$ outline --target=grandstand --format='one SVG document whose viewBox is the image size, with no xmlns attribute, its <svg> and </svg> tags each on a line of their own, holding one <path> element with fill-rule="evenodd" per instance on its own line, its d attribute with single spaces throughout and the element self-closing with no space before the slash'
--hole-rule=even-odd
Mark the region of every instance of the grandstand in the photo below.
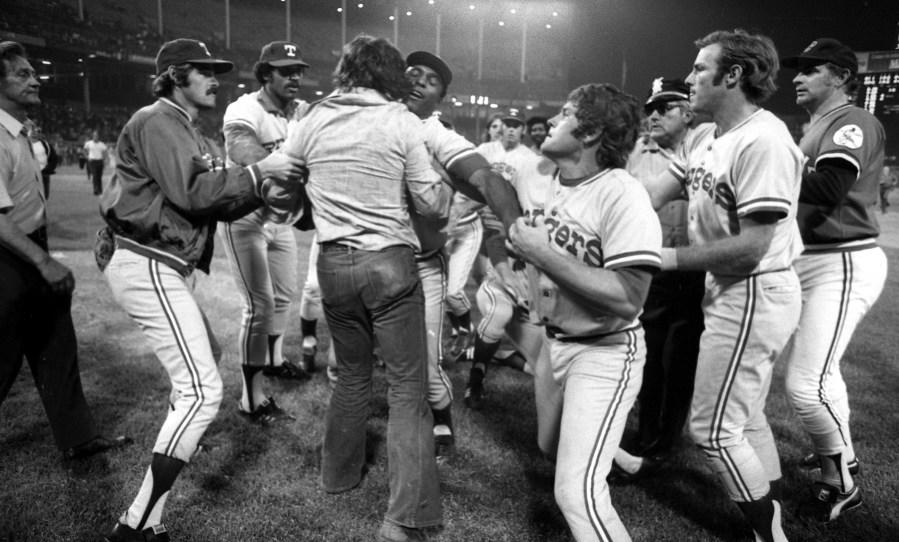
<svg viewBox="0 0 899 542">
<path fill-rule="evenodd" d="M 219 114 L 230 101 L 256 87 L 251 68 L 263 43 L 288 36 L 300 45 L 303 56 L 312 66 L 305 81 L 303 97 L 309 101 L 331 91 L 331 75 L 339 55 L 342 34 L 349 38 L 362 32 L 392 39 L 405 53 L 417 49 L 438 50 L 454 69 L 454 82 L 442 112 L 461 130 L 474 140 L 492 110 L 515 107 L 545 114 L 553 112 L 568 88 L 567 52 L 571 44 L 565 28 L 576 16 L 574 2 L 531 0 L 514 2 L 474 0 L 470 3 L 446 0 L 290 0 L 290 7 L 282 0 L 157 0 L 51 0 L 37 3 L 24 0 L 6 0 L 0 16 L 0 38 L 18 40 L 27 46 L 43 79 L 42 97 L 45 105 L 36 117 L 46 131 L 65 141 L 81 141 L 94 129 L 100 130 L 102 139 L 113 140 L 131 111 L 150 102 L 154 55 L 163 41 L 181 36 L 204 40 L 215 54 L 235 62 L 238 70 L 221 78 Z M 230 16 L 230 27 L 226 26 L 226 6 Z"/>
</svg>

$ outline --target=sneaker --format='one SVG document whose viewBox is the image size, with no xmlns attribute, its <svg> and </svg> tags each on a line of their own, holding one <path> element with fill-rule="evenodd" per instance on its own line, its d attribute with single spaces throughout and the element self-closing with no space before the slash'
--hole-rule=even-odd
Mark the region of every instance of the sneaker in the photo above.
<svg viewBox="0 0 899 542">
<path fill-rule="evenodd" d="M 863 501 L 860 490 L 858 485 L 846 493 L 841 492 L 839 488 L 823 482 L 815 482 L 812 487 L 812 495 L 808 500 L 800 504 L 798 515 L 802 517 L 806 517 L 827 523 L 836 519 L 843 513 L 861 505 Z"/>
<path fill-rule="evenodd" d="M 469 408 L 473 410 L 478 410 L 482 409 L 485 392 L 483 382 L 478 380 L 470 380 L 469 384 L 466 387 L 464 395 L 464 404 Z"/>
<path fill-rule="evenodd" d="M 125 524 L 117 523 L 113 530 L 104 537 L 105 542 L 169 542 L 170 539 L 165 526 L 161 524 L 151 527 L 139 531 Z"/>
<path fill-rule="evenodd" d="M 281 365 L 266 365 L 262 370 L 264 375 L 289 380 L 307 380 L 312 376 L 300 366 L 293 363 L 287 360 L 284 360 Z"/>
<path fill-rule="evenodd" d="M 820 461 L 819 456 L 815 453 L 811 453 L 800 459 L 799 464 L 800 468 L 812 470 L 820 468 Z M 850 475 L 854 477 L 861 474 L 861 466 L 859 461 L 856 457 L 847 462 L 847 466 Z"/>
<path fill-rule="evenodd" d="M 315 360 L 317 352 L 317 343 L 309 342 L 304 341 L 302 348 L 302 356 L 300 366 L 306 373 L 312 373 L 316 371 L 316 365 Z"/>
<path fill-rule="evenodd" d="M 284 422 L 296 419 L 277 405 L 273 397 L 269 397 L 252 412 L 246 412 L 240 409 L 239 414 L 250 422 L 265 427 L 269 427 Z"/>
<path fill-rule="evenodd" d="M 426 537 L 422 529 L 411 528 L 398 525 L 387 520 L 384 520 L 378 532 L 378 542 L 412 542 L 425 541 Z"/>
</svg>

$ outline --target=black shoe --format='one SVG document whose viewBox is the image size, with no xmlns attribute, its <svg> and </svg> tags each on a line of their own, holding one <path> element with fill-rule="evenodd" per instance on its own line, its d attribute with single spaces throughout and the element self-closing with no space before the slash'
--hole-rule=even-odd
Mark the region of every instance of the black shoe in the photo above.
<svg viewBox="0 0 899 542">
<path fill-rule="evenodd" d="M 664 457 L 660 456 L 644 456 L 641 465 L 637 471 L 632 473 L 627 471 L 621 467 L 613 459 L 612 468 L 606 479 L 610 483 L 623 485 L 636 482 L 651 475 L 659 470 L 664 463 Z"/>
<path fill-rule="evenodd" d="M 295 418 L 278 406 L 273 397 L 269 397 L 252 412 L 246 412 L 239 409 L 239 414 L 250 422 L 265 427 L 269 427 L 280 423 L 294 420 Z"/>
<path fill-rule="evenodd" d="M 266 365 L 262 370 L 264 375 L 289 380 L 296 380 L 301 381 L 310 379 L 311 375 L 301 367 L 289 361 L 285 360 L 282 364 L 277 366 L 271 365 Z"/>
<path fill-rule="evenodd" d="M 382 524 L 378 532 L 378 542 L 413 542 L 424 541 L 427 539 L 423 530 L 401 526 L 385 520 Z"/>
<path fill-rule="evenodd" d="M 810 453 L 799 460 L 799 466 L 804 469 L 814 470 L 820 468 L 820 457 L 815 453 Z M 849 474 L 854 477 L 861 474 L 861 466 L 858 458 L 854 458 L 847 463 Z"/>
<path fill-rule="evenodd" d="M 808 499 L 800 504 L 797 515 L 801 517 L 810 518 L 825 523 L 835 520 L 843 513 L 858 507 L 863 503 L 860 490 L 858 485 L 846 493 L 841 492 L 839 488 L 822 482 L 814 482 L 812 489 L 812 494 Z"/>
<path fill-rule="evenodd" d="M 478 410 L 482 409 L 485 392 L 482 381 L 472 379 L 466 387 L 464 395 L 464 404 L 469 408 L 473 410 Z"/>
<path fill-rule="evenodd" d="M 455 439 L 452 430 L 448 425 L 442 424 L 434 425 L 435 454 L 438 459 L 443 458 L 448 458 L 453 455 L 455 448 Z"/>
<path fill-rule="evenodd" d="M 316 371 L 315 359 L 317 352 L 317 344 L 306 346 L 305 344 L 302 348 L 302 356 L 300 364 L 300 368 L 307 373 L 312 373 Z"/>
<path fill-rule="evenodd" d="M 126 436 L 120 436 L 112 438 L 107 438 L 102 436 L 98 436 L 88 441 L 63 451 L 63 456 L 65 460 L 74 460 L 81 459 L 103 452 L 113 449 L 119 448 L 132 443 L 134 440 Z"/>
<path fill-rule="evenodd" d="M 164 525 L 161 524 L 139 531 L 127 525 L 118 522 L 114 529 L 104 537 L 105 542 L 169 542 L 170 540 L 168 533 Z"/>
</svg>

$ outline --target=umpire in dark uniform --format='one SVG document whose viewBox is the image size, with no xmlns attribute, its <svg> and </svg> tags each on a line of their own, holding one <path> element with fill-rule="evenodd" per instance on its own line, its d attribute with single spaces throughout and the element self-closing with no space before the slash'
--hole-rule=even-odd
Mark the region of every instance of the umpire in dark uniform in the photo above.
<svg viewBox="0 0 899 542">
<path fill-rule="evenodd" d="M 688 271 L 663 271 L 654 275 L 641 319 L 645 332 L 647 355 L 642 386 L 639 396 L 639 424 L 635 451 L 640 455 L 658 459 L 673 452 L 679 441 L 690 408 L 699 347 L 699 338 L 704 328 L 701 304 L 704 294 L 704 272 Z M 648 136 L 638 143 L 628 162 L 628 171 L 640 180 L 651 179 L 666 169 L 696 121 L 689 104 L 689 89 L 682 79 L 656 78 L 644 108 L 649 128 Z M 684 194 L 657 210 L 662 230 L 664 247 L 687 246 L 687 200 Z"/>
<path fill-rule="evenodd" d="M 25 124 L 27 109 L 40 103 L 35 71 L 27 59 L 25 49 L 16 42 L 0 41 L 0 286 L 0 404 L 5 399 L 21 367 L 23 358 L 27 359 L 57 444 L 67 459 L 84 457 L 126 443 L 126 438 L 108 439 L 100 436 L 83 394 L 78 366 L 76 338 L 70 311 L 71 295 L 75 285 L 72 272 L 49 254 L 47 244 L 46 213 L 40 166 L 35 159 Z"/>
</svg>

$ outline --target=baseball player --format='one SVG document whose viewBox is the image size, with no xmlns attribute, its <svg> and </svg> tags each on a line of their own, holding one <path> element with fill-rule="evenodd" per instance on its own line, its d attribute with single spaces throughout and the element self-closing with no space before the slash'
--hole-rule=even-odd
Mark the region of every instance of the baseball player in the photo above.
<svg viewBox="0 0 899 542">
<path fill-rule="evenodd" d="M 813 486 L 813 496 L 799 511 L 826 522 L 863 503 L 860 492 L 852 476 L 858 464 L 849 429 L 848 393 L 840 372 L 840 361 L 858 323 L 876 302 L 884 286 L 887 270 L 886 256 L 875 242 L 880 230 L 874 212 L 884 154 L 884 128 L 872 114 L 850 103 L 858 85 L 856 55 L 850 48 L 834 39 L 820 38 L 812 42 L 800 55 L 784 59 L 782 65 L 795 70 L 796 102 L 810 113 L 810 124 L 799 145 L 807 160 L 802 177 L 797 218 L 805 249 L 795 264 L 802 288 L 802 311 L 799 323 L 786 354 L 786 388 L 791 402 L 812 441 L 822 474 Z"/>
<path fill-rule="evenodd" d="M 527 300 L 522 273 L 514 273 L 502 248 L 496 249 L 496 238 L 491 235 L 484 244 L 493 247 L 487 252 L 495 271 L 488 273 L 477 293 L 479 309 L 483 317 L 475 337 L 464 337 L 457 346 L 465 349 L 473 342 L 472 366 L 465 394 L 465 404 L 471 408 L 480 408 L 484 392 L 483 383 L 488 362 L 496 356 L 500 348 L 506 325 L 513 321 L 517 322 L 513 330 L 514 337 L 502 346 L 506 350 L 520 346 L 526 351 L 505 351 L 501 357 L 522 356 L 526 362 L 535 363 L 540 342 L 527 339 L 532 333 L 528 331 Z M 512 109 L 502 116 L 503 130 L 500 139 L 480 145 L 477 151 L 490 161 L 492 168 L 515 188 L 524 211 L 541 209 L 551 168 L 521 142 L 525 124 L 523 117 L 517 109 Z M 484 223 L 496 223 L 491 214 L 486 210 L 482 215 Z M 474 258 L 465 270 L 465 278 L 470 274 Z M 502 246 L 502 235 L 498 239 Z"/>
<path fill-rule="evenodd" d="M 558 448 L 543 451 L 556 456 L 555 497 L 576 540 L 631 540 L 612 505 L 606 478 L 625 427 L 627 416 L 639 390 L 645 351 L 642 331 L 638 318 L 654 271 L 660 263 L 661 232 L 649 198 L 639 182 L 622 169 L 634 145 L 639 128 L 640 114 L 638 100 L 607 84 L 589 84 L 573 90 L 559 113 L 550 120 L 550 131 L 541 149 L 558 167 L 543 211 L 520 219 L 509 231 L 510 246 L 537 269 L 533 276 L 533 308 L 547 331 L 551 373 L 537 373 L 535 386 L 561 389 L 562 401 L 551 405 L 538 403 L 538 409 L 554 408 L 559 425 Z"/>
<path fill-rule="evenodd" d="M 479 189 L 478 199 L 490 202 L 506 225 L 511 225 L 520 214 L 512 187 L 490 168 L 489 164 L 464 137 L 445 127 L 434 113 L 447 92 L 452 76 L 451 70 L 442 59 L 426 51 L 415 51 L 408 56 L 406 74 L 414 87 L 406 101 L 407 107 L 423 121 L 425 142 L 433 160 L 447 176 L 464 182 Z M 438 455 L 445 456 L 451 451 L 454 441 L 451 414 L 452 390 L 451 383 L 440 366 L 444 307 L 444 302 L 449 303 L 446 287 L 453 275 L 452 256 L 450 270 L 446 269 L 445 252 L 459 247 L 451 241 L 454 236 L 445 234 L 445 222 L 429 220 L 417 213 L 412 209 L 413 225 L 421 243 L 421 252 L 415 257 L 425 297 L 425 316 L 427 331 L 429 392 L 428 399 L 434 418 L 434 432 Z M 484 204 L 467 197 L 453 197 L 449 221 L 462 215 L 462 229 L 469 224 L 464 215 L 473 214 L 475 223 L 480 224 L 475 210 Z M 476 256 L 478 246 L 466 249 Z M 452 211 L 455 206 L 462 207 L 463 211 Z M 470 320 L 462 323 L 468 329 Z M 464 288 L 464 277 L 460 282 Z"/>
<path fill-rule="evenodd" d="M 290 379 L 306 379 L 309 375 L 302 368 L 284 359 L 282 348 L 290 304 L 297 285 L 297 245 L 291 224 L 277 224 L 267 218 L 265 209 L 261 208 L 240 219 L 220 224 L 221 241 L 231 266 L 236 286 L 242 297 L 243 307 L 239 344 L 243 383 L 239 412 L 250 421 L 264 426 L 292 418 L 263 391 L 263 374 Z M 309 65 L 303 60 L 296 43 L 276 41 L 263 46 L 253 72 L 262 86 L 258 91 L 241 96 L 226 109 L 223 120 L 228 166 L 245 166 L 255 163 L 277 149 L 286 138 L 288 123 L 298 121 L 309 105 L 297 98 L 303 73 Z"/>
<path fill-rule="evenodd" d="M 713 121 L 696 128 L 666 173 L 649 184 L 656 208 L 676 197 L 685 187 L 689 198 L 688 215 L 690 245 L 662 249 L 662 270 L 707 270 L 704 318 L 690 418 L 691 436 L 705 453 L 728 493 L 747 518 L 759 541 L 786 540 L 781 525 L 781 503 L 770 483 L 781 478 L 778 454 L 764 411 L 774 365 L 798 322 L 801 301 L 798 280 L 791 265 L 803 248 L 795 219 L 803 158 L 783 122 L 758 105 L 773 93 L 779 65 L 776 50 L 769 37 L 739 31 L 716 31 L 695 42 L 699 50 L 687 82 L 690 86 L 690 104 L 695 112 L 710 115 Z"/>
<path fill-rule="evenodd" d="M 213 250 L 213 234 L 217 220 L 233 221 L 266 202 L 269 188 L 279 188 L 279 182 L 302 175 L 301 161 L 276 152 L 249 166 L 222 168 L 224 162 L 197 132 L 192 123 L 199 111 L 214 108 L 218 85 L 215 75 L 229 71 L 233 63 L 213 58 L 203 42 L 180 38 L 163 44 L 156 57 L 157 75 L 153 85 L 158 101 L 137 111 L 125 125 L 117 143 L 117 170 L 100 199 L 101 213 L 115 236 L 115 250 L 104 271 L 115 299 L 143 331 L 171 380 L 172 392 L 166 418 L 154 445 L 152 461 L 135 499 L 106 538 L 109 542 L 169 540 L 161 518 L 166 498 L 178 474 L 195 451 L 199 440 L 217 413 L 222 397 L 222 381 L 218 371 L 212 335 L 204 314 L 192 295 L 194 269 L 208 272 Z"/>
</svg>

